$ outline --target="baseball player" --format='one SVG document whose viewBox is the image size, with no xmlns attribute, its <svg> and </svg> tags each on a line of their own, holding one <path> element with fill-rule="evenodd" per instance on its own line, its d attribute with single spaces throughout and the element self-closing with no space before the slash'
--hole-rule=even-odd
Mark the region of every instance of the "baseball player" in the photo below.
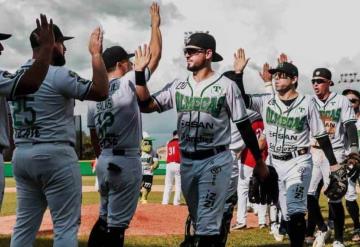
<svg viewBox="0 0 360 247">
<path fill-rule="evenodd" d="M 175 193 L 173 201 L 174 206 L 180 205 L 181 188 L 180 165 L 181 160 L 180 157 L 179 141 L 177 131 L 176 129 L 173 133 L 173 138 L 167 143 L 166 148 L 166 167 L 165 186 L 163 196 L 162 204 L 168 204 L 169 200 L 172 190 L 172 184 L 175 179 Z"/>
<path fill-rule="evenodd" d="M 155 71 L 161 56 L 161 39 L 159 6 L 155 3 L 150 7 L 151 21 L 151 32 L 150 49 L 146 46 L 142 49 L 138 48 L 135 57 L 135 70 L 133 70 L 129 59 L 135 54 L 128 54 L 121 46 L 113 46 L 104 51 L 103 56 L 109 80 L 109 97 L 104 101 L 89 105 L 88 116 L 88 124 L 93 144 L 98 156 L 96 171 L 99 182 L 100 204 L 99 218 L 93 227 L 89 237 L 88 247 L 101 246 L 114 247 L 124 246 L 124 234 L 136 210 L 142 177 L 142 170 L 140 156 L 140 145 L 142 132 L 141 117 L 138 102 L 144 101 L 143 91 L 147 90 L 145 82 L 149 79 L 151 73 Z M 141 81 L 136 79 L 140 73 Z M 144 70 L 144 74 L 140 71 Z"/>
<path fill-rule="evenodd" d="M 64 41 L 73 38 L 63 35 L 59 27 L 54 24 L 53 29 L 55 41 L 53 48 L 51 65 L 41 86 L 37 92 L 23 97 L 15 97 L 11 107 L 13 119 L 15 150 L 13 156 L 13 171 L 16 182 L 17 198 L 16 222 L 11 240 L 11 247 L 23 247 L 32 246 L 43 217 L 45 210 L 49 206 L 54 226 L 54 246 L 74 247 L 78 245 L 77 234 L 80 220 L 81 200 L 81 176 L 77 156 L 74 149 L 75 141 L 75 129 L 73 115 L 75 99 L 84 100 L 102 100 L 106 98 L 108 93 L 108 83 L 105 67 L 101 56 L 102 46 L 102 35 L 100 28 L 96 28 L 91 35 L 89 49 L 92 59 L 93 77 L 92 81 L 84 79 L 65 67 L 65 49 Z M 37 37 L 40 31 L 39 26 L 30 35 L 30 41 L 33 52 L 33 58 L 37 58 L 39 54 L 39 43 Z M 29 60 L 22 68 L 30 67 L 34 60 Z"/>
<path fill-rule="evenodd" d="M 216 41 L 212 35 L 205 33 L 195 33 L 186 39 L 184 53 L 187 63 L 187 69 L 192 73 L 182 80 L 177 79 L 167 85 L 160 91 L 147 99 L 142 108 L 142 112 L 151 112 L 155 111 L 162 112 L 172 108 L 176 109 L 178 116 L 177 120 L 181 154 L 181 163 L 180 170 L 182 185 L 182 191 L 188 206 L 190 217 L 194 223 L 195 233 L 194 242 L 185 240 L 181 246 L 220 246 L 221 239 L 220 232 L 220 227 L 223 216 L 224 206 L 229 186 L 232 169 L 232 157 L 228 147 L 230 143 L 230 119 L 236 124 L 247 146 L 252 152 L 256 160 L 255 174 L 261 179 L 265 179 L 269 172 L 261 156 L 257 141 L 249 120 L 238 88 L 234 82 L 220 74 L 212 70 L 211 62 L 218 62 L 223 59 L 216 51 Z"/>
<path fill-rule="evenodd" d="M 345 158 L 344 140 L 346 136 L 350 143 L 351 152 L 358 152 L 358 142 L 356 129 L 355 125 L 356 121 L 353 109 L 349 100 L 345 97 L 336 93 L 331 92 L 329 87 L 333 85 L 331 78 L 331 72 L 325 68 L 319 68 L 314 70 L 312 79 L 313 87 L 316 97 L 314 97 L 315 101 L 315 107 L 319 110 L 321 119 L 323 122 L 332 144 L 336 160 L 342 162 Z M 330 168 L 325 156 L 318 143 L 316 141 L 312 146 L 312 155 L 314 165 L 308 195 L 308 218 L 313 218 L 317 224 L 319 229 L 313 245 L 315 247 L 321 247 L 325 245 L 325 241 L 330 237 L 331 231 L 326 225 L 322 217 L 318 201 L 316 197 L 316 190 L 321 179 L 323 178 L 325 187 L 327 187 L 329 183 Z M 329 200 L 329 206 L 334 214 L 334 228 L 335 236 L 333 246 L 338 247 L 345 246 L 342 244 L 345 219 L 344 209 L 340 200 L 334 201 Z M 308 230 L 307 235 L 311 235 Z M 349 188 L 352 186 L 349 183 Z"/>
<path fill-rule="evenodd" d="M 140 202 L 143 204 L 147 204 L 147 199 L 152 187 L 154 170 L 158 169 L 159 163 L 156 153 L 152 146 L 152 142 L 154 139 L 150 137 L 150 136 L 147 132 L 143 132 L 142 136 L 143 136 L 141 144 L 141 154 L 142 174 L 141 197 L 141 198 Z"/>
<path fill-rule="evenodd" d="M 356 181 L 359 177 L 359 172 L 353 174 L 353 175 L 349 180 L 349 185 L 348 190 L 345 196 L 347 210 L 352 219 L 354 226 L 352 241 L 360 241 L 360 232 L 359 211 L 359 207 L 357 202 Z M 355 117 L 357 120 L 356 124 L 359 142 L 360 144 L 360 108 L 359 110 L 360 102 L 360 94 L 357 90 L 348 89 L 344 90 L 342 94 L 347 97 L 350 102 L 351 103 L 355 113 Z M 348 146 L 348 142 L 347 144 L 346 146 Z M 346 151 L 349 152 L 349 150 Z"/>
<path fill-rule="evenodd" d="M 264 119 L 266 139 L 268 143 L 269 151 L 269 162 L 276 170 L 279 176 L 279 200 L 282 213 L 284 218 L 287 222 L 288 234 L 290 238 L 291 246 L 303 246 L 305 235 L 306 225 L 304 216 L 307 210 L 306 201 L 306 197 L 310 182 L 312 165 L 312 161 L 310 152 L 310 129 L 313 136 L 319 143 L 331 165 L 331 170 L 333 173 L 345 170 L 338 165 L 332 149 L 330 141 L 322 122 L 318 111 L 315 106 L 315 100 L 311 97 L 300 93 L 296 91 L 298 80 L 298 70 L 296 66 L 287 62 L 282 62 L 274 69 L 270 69 L 268 64 L 264 64 L 262 77 L 268 79 L 265 81 L 271 81 L 271 75 L 275 80 L 275 86 L 276 94 L 252 95 L 247 95 L 242 87 L 242 92 L 244 96 L 245 104 L 251 109 L 260 113 Z"/>
<path fill-rule="evenodd" d="M 38 41 L 41 45 L 40 48 L 39 57 L 36 59 L 31 67 L 19 70 L 14 74 L 10 74 L 9 72 L 0 70 L 0 149 L 0 212 L 3 199 L 5 184 L 3 158 L 3 150 L 9 146 L 10 131 L 8 122 L 9 108 L 7 100 L 10 100 L 16 96 L 29 94 L 35 92 L 40 86 L 47 72 L 50 63 L 52 48 L 54 40 L 51 27 L 52 25 L 52 20 L 50 20 L 50 24 L 48 24 L 46 16 L 41 14 L 39 22 L 38 18 L 36 21 L 39 28 L 41 30 L 38 37 Z M 12 36 L 9 34 L 0 33 L 0 40 L 6 40 Z M 0 55 L 4 48 L 0 42 Z"/>
<path fill-rule="evenodd" d="M 237 204 L 238 205 L 237 212 L 237 219 L 235 225 L 232 226 L 231 230 L 237 230 L 241 229 L 246 228 L 247 208 L 248 194 L 250 178 L 252 174 L 255 163 L 253 156 L 246 147 L 241 154 L 241 158 L 238 162 L 239 170 L 239 178 L 237 190 L 237 194 L 238 199 Z M 263 160 L 266 160 L 267 154 L 266 140 L 263 137 L 263 129 L 264 127 L 263 122 L 259 113 L 253 111 L 247 110 L 254 131 L 258 139 L 260 148 L 263 152 L 262 153 Z M 266 225 L 266 211 L 267 205 L 258 204 L 258 211 L 259 227 L 263 229 Z"/>
</svg>

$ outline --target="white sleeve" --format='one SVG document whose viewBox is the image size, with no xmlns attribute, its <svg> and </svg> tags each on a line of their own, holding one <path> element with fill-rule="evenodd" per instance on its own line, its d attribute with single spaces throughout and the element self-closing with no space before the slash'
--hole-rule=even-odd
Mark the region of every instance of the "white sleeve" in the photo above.
<svg viewBox="0 0 360 247">
<path fill-rule="evenodd" d="M 14 74 L 12 74 L 6 71 L 0 71 L 0 96 L 5 96 L 10 99 L 14 99 L 13 98 L 15 95 L 16 89 L 18 85 L 18 83 L 23 75 L 25 73 L 26 69 L 20 69 Z"/>
<path fill-rule="evenodd" d="M 341 111 L 341 115 L 342 123 L 345 124 L 349 122 L 355 122 L 357 121 L 354 110 L 350 101 L 344 96 L 344 98 L 342 102 Z"/>
<path fill-rule="evenodd" d="M 323 122 L 320 117 L 320 114 L 318 110 L 315 105 L 316 103 L 314 98 L 311 98 L 310 103 L 309 101 L 308 123 L 309 127 L 314 138 L 317 138 L 328 135 L 327 134 Z"/>
<path fill-rule="evenodd" d="M 234 123 L 239 123 L 248 119 L 248 116 L 246 110 L 245 104 L 241 95 L 241 92 L 237 85 L 232 81 L 230 81 L 226 94 L 226 101 L 227 105 L 230 115 L 231 118 Z"/>
<path fill-rule="evenodd" d="M 74 72 L 63 67 L 59 67 L 54 73 L 54 78 L 53 78 L 55 86 L 59 91 L 59 93 L 66 97 L 71 98 L 82 100 L 84 100 L 88 93 L 89 93 L 92 83 L 92 81 L 83 78 Z"/>
<path fill-rule="evenodd" d="M 163 89 L 156 93 L 152 95 L 152 96 L 159 108 L 159 112 L 163 112 L 172 109 L 174 105 L 173 104 L 173 96 L 175 89 L 176 81 L 174 81 L 172 82 L 167 84 Z"/>
<path fill-rule="evenodd" d="M 89 129 L 95 128 L 95 111 L 96 103 L 94 102 L 90 102 L 92 103 L 88 105 L 87 120 L 87 124 L 88 128 L 91 128 Z"/>
<path fill-rule="evenodd" d="M 250 99 L 250 103 L 249 108 L 250 109 L 254 111 L 260 113 L 258 114 L 262 114 L 263 109 L 264 105 L 264 102 L 267 100 L 271 100 L 272 94 L 252 94 L 254 95 L 249 95 Z"/>
</svg>

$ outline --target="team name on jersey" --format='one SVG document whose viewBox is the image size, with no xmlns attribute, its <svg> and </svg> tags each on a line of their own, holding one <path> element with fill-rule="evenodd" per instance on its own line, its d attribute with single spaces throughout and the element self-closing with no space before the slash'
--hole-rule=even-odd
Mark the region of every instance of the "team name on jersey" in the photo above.
<svg viewBox="0 0 360 247">
<path fill-rule="evenodd" d="M 208 113 L 215 117 L 216 117 L 220 114 L 222 106 L 224 105 L 225 100 L 225 96 L 215 97 L 202 97 L 190 96 L 184 95 L 177 91 L 176 91 L 175 95 L 177 110 L 178 112 L 182 112 L 197 111 Z"/>
<path fill-rule="evenodd" d="M 207 134 L 209 135 L 201 135 L 196 137 L 188 135 L 183 135 L 181 139 L 187 141 L 185 142 L 196 143 L 203 142 L 209 144 L 213 143 L 213 135 L 211 134 Z"/>
<path fill-rule="evenodd" d="M 290 117 L 284 116 L 274 111 L 269 107 L 267 107 L 266 112 L 266 123 L 272 125 L 292 130 L 296 132 L 300 132 L 304 130 L 306 121 L 306 116 L 296 117 Z"/>
<path fill-rule="evenodd" d="M 33 126 L 29 128 L 15 128 L 14 131 L 15 138 L 39 138 L 40 136 L 40 132 L 38 127 L 34 126 Z"/>
<path fill-rule="evenodd" d="M 318 109 L 322 120 L 330 120 L 335 122 L 339 122 L 341 115 L 341 108 L 337 108 L 339 109 L 325 110 Z"/>
</svg>

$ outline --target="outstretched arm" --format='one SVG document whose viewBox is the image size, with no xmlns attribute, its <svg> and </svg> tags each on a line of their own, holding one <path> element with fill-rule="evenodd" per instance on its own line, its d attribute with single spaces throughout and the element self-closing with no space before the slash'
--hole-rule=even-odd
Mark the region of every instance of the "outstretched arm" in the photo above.
<svg viewBox="0 0 360 247">
<path fill-rule="evenodd" d="M 93 75 L 91 88 L 86 98 L 88 100 L 101 101 L 105 100 L 108 96 L 109 87 L 109 83 L 106 70 L 102 56 L 102 51 L 103 33 L 98 26 L 92 33 L 90 38 L 89 45 L 89 51 L 92 57 L 92 63 Z"/>
<path fill-rule="evenodd" d="M 36 92 L 41 85 L 48 71 L 49 65 L 51 64 L 52 56 L 52 51 L 54 46 L 55 40 L 53 32 L 53 23 L 51 18 L 49 23 L 48 23 L 46 15 L 40 13 L 40 21 L 36 18 L 37 29 L 40 31 L 36 34 L 35 34 L 40 45 L 39 51 L 37 57 L 32 65 L 24 74 L 20 79 L 15 91 L 15 95 L 23 95 L 32 93 Z"/>
<path fill-rule="evenodd" d="M 160 28 L 161 19 L 160 16 L 160 8 L 158 4 L 154 2 L 151 6 L 150 8 L 151 24 L 151 29 L 150 50 L 152 55 L 148 67 L 151 73 L 153 73 L 156 69 L 159 63 L 161 57 L 162 47 L 162 38 Z"/>
</svg>

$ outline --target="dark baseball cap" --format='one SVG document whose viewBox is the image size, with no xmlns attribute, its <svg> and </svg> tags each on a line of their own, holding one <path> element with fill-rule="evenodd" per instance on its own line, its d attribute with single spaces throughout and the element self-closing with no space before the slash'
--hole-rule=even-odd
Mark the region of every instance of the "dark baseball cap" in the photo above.
<svg viewBox="0 0 360 247">
<path fill-rule="evenodd" d="M 173 136 L 177 135 L 178 134 L 177 130 L 174 130 L 173 132 Z"/>
<path fill-rule="evenodd" d="M 321 79 L 330 81 L 330 85 L 332 86 L 335 84 L 331 81 L 332 75 L 331 71 L 326 68 L 318 68 L 314 70 L 313 74 L 312 81 L 314 80 Z"/>
<path fill-rule="evenodd" d="M 0 33 L 0 40 L 5 40 L 11 37 L 11 34 L 8 34 Z"/>
<path fill-rule="evenodd" d="M 343 95 L 345 96 L 349 94 L 353 94 L 359 99 L 360 99 L 360 95 L 359 91 L 352 89 L 347 89 L 343 91 L 342 94 Z"/>
<path fill-rule="evenodd" d="M 134 56 L 134 53 L 128 53 L 120 46 L 115 46 L 108 48 L 104 51 L 102 55 L 106 69 L 107 69 L 111 68 L 115 66 L 117 62 L 128 59 Z"/>
<path fill-rule="evenodd" d="M 278 72 L 283 73 L 284 73 L 288 76 L 293 77 L 297 77 L 298 75 L 298 70 L 296 66 L 291 63 L 285 62 L 281 63 L 279 63 L 277 67 L 274 69 L 270 69 L 269 72 L 270 74 L 274 74 Z"/>
<path fill-rule="evenodd" d="M 212 35 L 205 33 L 193 33 L 185 42 L 185 49 L 189 48 L 193 48 L 210 49 L 213 51 L 212 61 L 215 62 L 221 61 L 223 60 L 222 56 L 217 53 L 216 52 L 216 43 L 215 39 Z"/>
<path fill-rule="evenodd" d="M 64 36 L 60 29 L 57 25 L 53 24 L 53 29 L 55 40 L 55 42 L 59 42 L 72 39 L 75 37 L 65 36 Z M 34 48 L 39 47 L 40 45 L 38 42 L 38 41 L 35 34 L 38 34 L 40 31 L 41 30 L 37 28 L 33 30 L 30 35 L 30 39 L 31 47 Z"/>
</svg>

